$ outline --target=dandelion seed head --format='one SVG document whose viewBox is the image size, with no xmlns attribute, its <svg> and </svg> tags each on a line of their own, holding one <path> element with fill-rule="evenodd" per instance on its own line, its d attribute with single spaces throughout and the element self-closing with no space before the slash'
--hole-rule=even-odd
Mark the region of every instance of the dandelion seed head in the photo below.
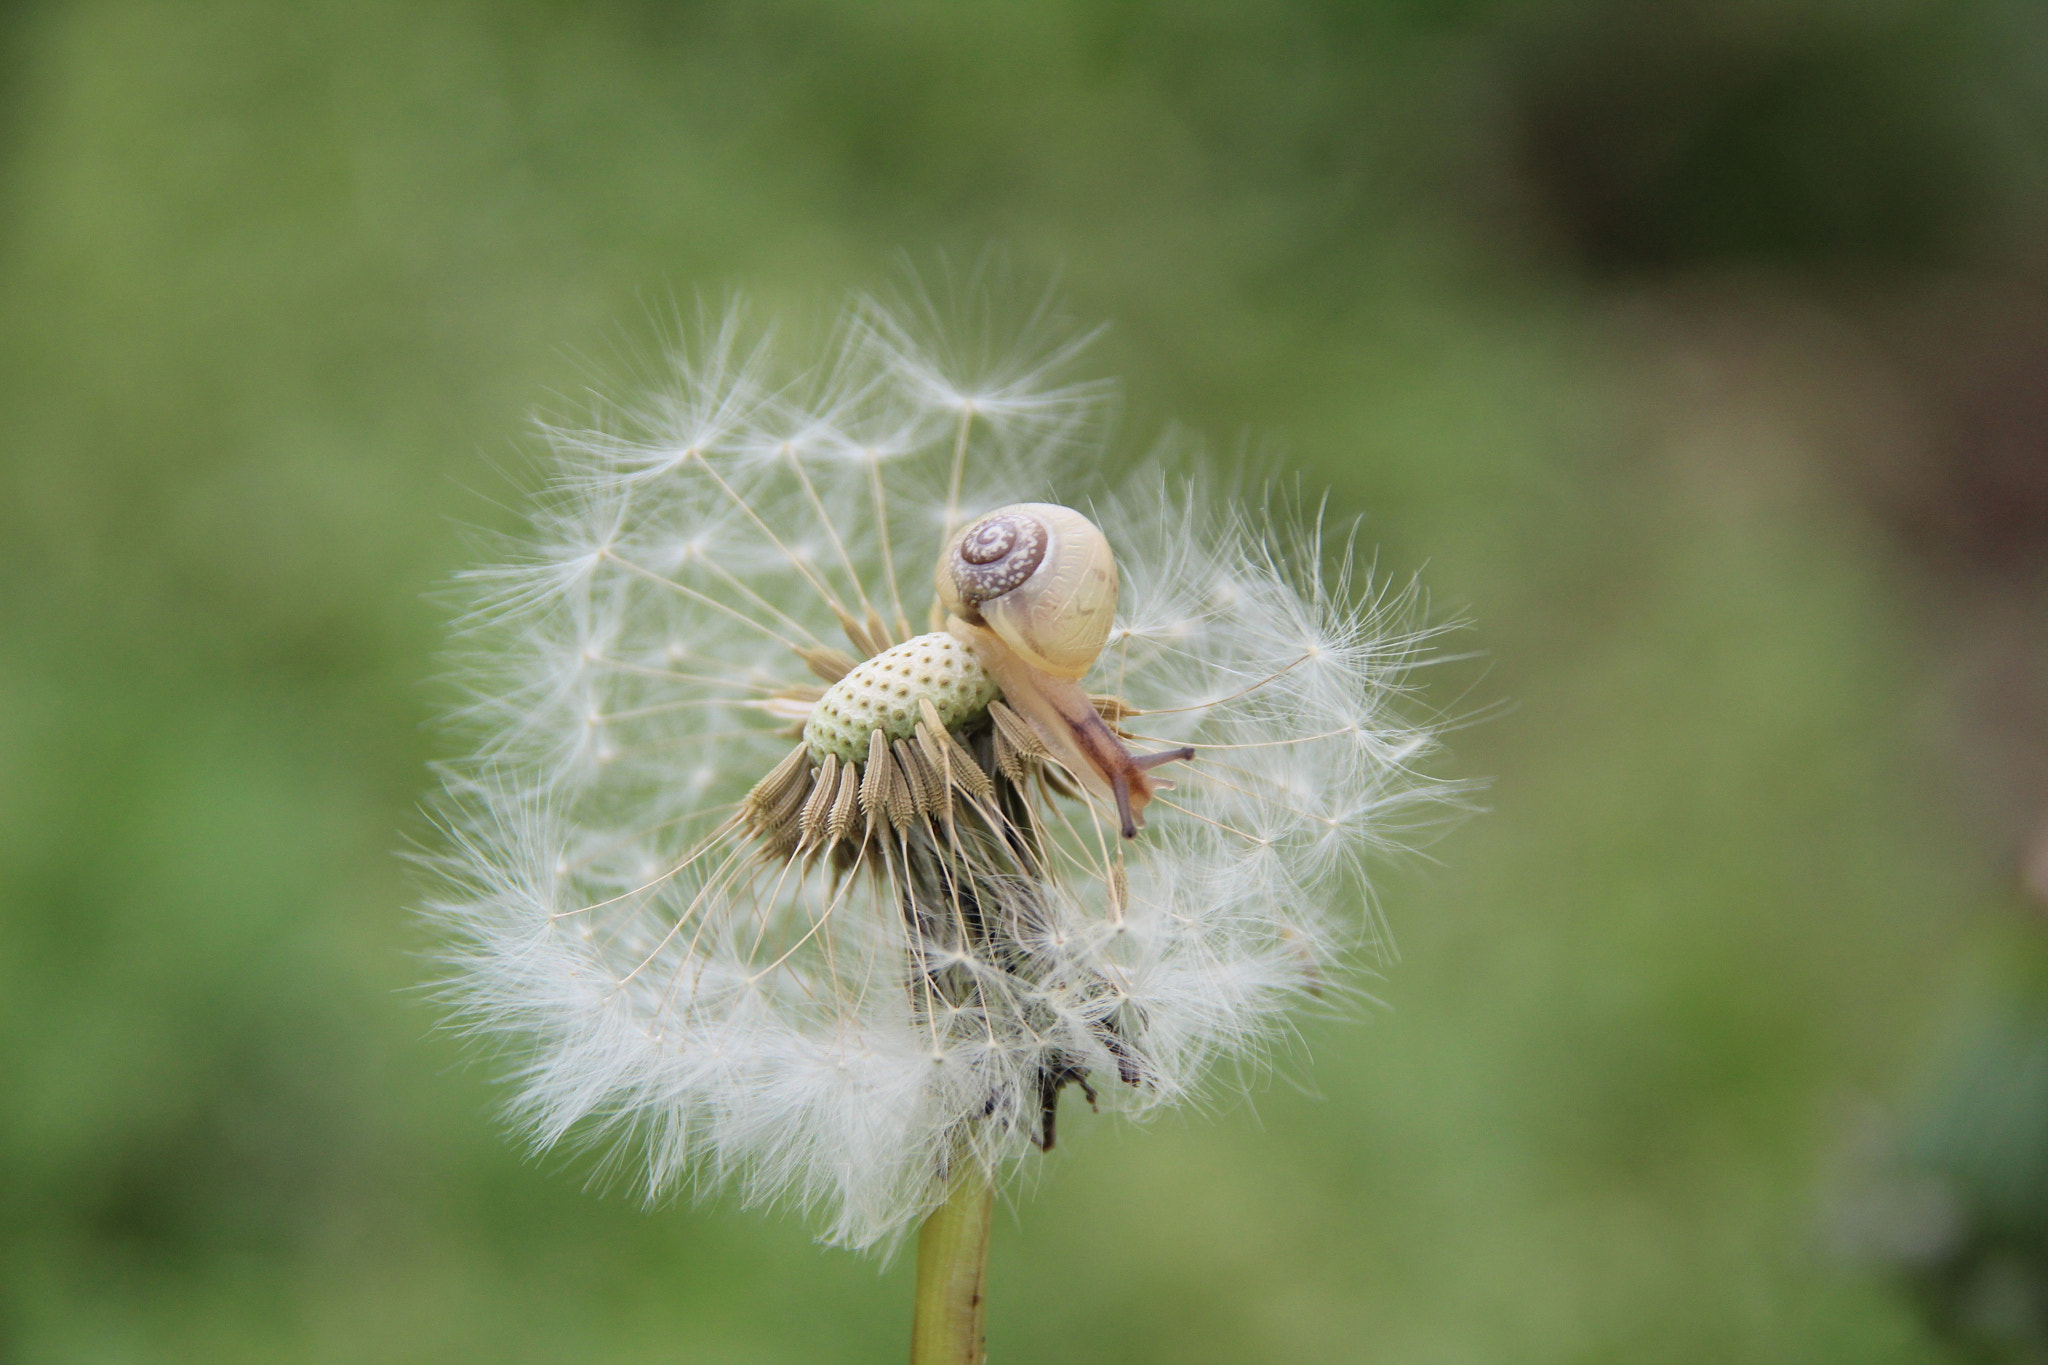
<svg viewBox="0 0 2048 1365">
<path fill-rule="evenodd" d="M 497 566 L 471 572 L 458 652 L 473 757 L 446 767 L 447 887 L 432 911 L 450 935 L 448 987 L 470 1028 L 517 1046 L 515 1117 L 539 1148 L 583 1134 L 650 1196 L 722 1185 L 813 1213 L 827 1239 L 860 1247 L 890 1241 L 932 1205 L 953 1162 L 1003 1166 L 1050 1140 L 1061 1088 L 1080 1079 L 1106 1104 L 1135 1114 L 1194 1096 L 1217 1060 L 1260 1056 L 1303 991 L 1319 991 L 1342 953 L 1384 942 L 1360 882 L 1361 858 L 1456 792 L 1417 773 L 1433 736 L 1399 717 L 1403 681 L 1429 636 L 1413 628 L 1414 596 L 1362 580 L 1308 519 L 1221 499 L 1149 471 L 1111 487 L 1095 471 L 1103 386 L 1064 378 L 1083 339 L 1035 317 L 1016 347 L 934 341 L 928 319 L 861 301 L 816 355 L 792 357 L 726 314 L 675 355 L 671 388 L 582 428 L 547 427 L 556 463 L 523 537 Z M 949 543 L 970 535 L 969 560 L 983 567 L 1012 543 L 976 519 L 1034 506 L 1077 517 L 1114 552 L 1101 621 L 1075 633 L 1094 663 L 1077 682 L 1055 678 L 978 596 L 934 601 Z M 1003 592 L 1038 577 L 990 570 Z"/>
</svg>

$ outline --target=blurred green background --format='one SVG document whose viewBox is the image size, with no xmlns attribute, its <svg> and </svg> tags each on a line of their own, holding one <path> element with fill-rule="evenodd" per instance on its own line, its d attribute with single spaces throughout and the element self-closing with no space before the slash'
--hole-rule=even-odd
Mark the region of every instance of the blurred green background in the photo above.
<svg viewBox="0 0 2048 1365">
<path fill-rule="evenodd" d="M 17 0 L 0 11 L 0 896 L 0 1359 L 25 1362 L 887 1362 L 907 1341 L 908 1269 L 813 1247 L 796 1220 L 711 1204 L 654 1211 L 586 1188 L 587 1159 L 525 1160 L 492 1117 L 501 1094 L 414 988 L 433 971 L 402 848 L 422 839 L 444 610 L 428 596 L 475 555 L 464 528 L 511 526 L 534 448 L 528 417 L 644 367 L 674 306 L 732 291 L 818 318 L 844 293 L 995 249 L 1108 331 L 1090 367 L 1123 378 L 1126 457 L 1178 420 L 1226 462 L 1248 451 L 1329 486 L 1395 576 L 1419 571 L 1480 660 L 1443 668 L 1428 701 L 1452 717 L 1507 706 L 1454 736 L 1453 775 L 1491 777 L 1490 809 L 1381 881 L 1404 957 L 1370 985 L 1388 1007 L 1313 1018 L 1254 1098 L 1132 1129 L 1069 1109 L 1061 1145 L 998 1228 L 989 1327 L 996 1362 L 1908 1362 L 2040 1358 L 2048 1194 L 2048 700 L 2048 10 L 2017 0 L 1373 0 L 951 4 Z"/>
</svg>

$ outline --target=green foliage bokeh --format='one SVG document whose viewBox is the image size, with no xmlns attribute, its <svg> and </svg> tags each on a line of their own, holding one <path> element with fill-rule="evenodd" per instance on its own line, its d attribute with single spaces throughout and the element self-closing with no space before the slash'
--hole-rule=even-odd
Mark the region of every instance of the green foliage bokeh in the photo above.
<svg viewBox="0 0 2048 1365">
<path fill-rule="evenodd" d="M 1476 621 L 1430 703 L 1490 720 L 1453 735 L 1457 773 L 1490 776 L 1489 812 L 1386 874 L 1381 892 L 1405 956 L 1369 986 L 1384 1004 L 1312 1014 L 1253 1099 L 1135 1129 L 1071 1114 L 1059 1150 L 998 1230 L 989 1329 L 997 1361 L 1930 1361 L 1944 1358 L 1885 1278 L 1834 1243 L 1828 1193 L 1866 1115 L 1908 1095 L 1944 1018 L 1967 1012 L 2001 932 L 1974 914 L 1994 879 L 1914 721 L 1920 665 L 1897 556 L 1796 460 L 1757 450 L 1740 422 L 1696 419 L 1616 315 L 1617 279 L 1681 260 L 1894 277 L 1997 247 L 2040 188 L 2023 118 L 2034 85 L 1992 28 L 1999 6 L 1671 5 L 1666 32 L 1597 4 L 734 3 L 49 0 L 9 6 L 0 115 L 0 915 L 0 1356 L 24 1362 L 860 1361 L 900 1357 L 908 1271 L 814 1248 L 796 1220 L 709 1203 L 653 1211 L 586 1186 L 586 1158 L 526 1159 L 493 1118 L 501 1094 L 417 988 L 434 973 L 403 848 L 424 840 L 445 582 L 476 552 L 464 528 L 511 526 L 533 448 L 529 416 L 644 373 L 674 312 L 739 291 L 762 312 L 821 316 L 843 292 L 1002 254 L 1108 333 L 1087 363 L 1125 383 L 1124 457 L 1178 421 L 1219 460 L 1290 469 L 1364 524 L 1384 573 L 1422 573 L 1440 615 Z M 1697 155 L 1598 182 L 1582 249 L 1519 198 L 1508 106 L 1551 110 L 1566 151 L 1630 125 L 1629 63 L 1692 81 L 1670 118 Z"/>
</svg>

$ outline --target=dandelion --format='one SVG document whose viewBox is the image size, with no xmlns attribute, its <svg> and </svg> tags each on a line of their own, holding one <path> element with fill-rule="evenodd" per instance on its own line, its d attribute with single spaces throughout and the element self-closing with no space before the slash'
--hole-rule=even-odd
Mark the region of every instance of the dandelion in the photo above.
<svg viewBox="0 0 2048 1365">
<path fill-rule="evenodd" d="M 516 1116 L 541 1148 L 575 1133 L 602 1139 L 651 1196 L 718 1183 L 815 1213 L 827 1241 L 885 1246 L 921 1220 L 918 1359 L 978 1359 L 980 1283 L 992 1191 L 1005 1168 L 1054 1143 L 1063 1094 L 1137 1114 L 1194 1094 L 1214 1060 L 1259 1049 L 1300 994 L 1317 992 L 1340 953 L 1385 946 L 1356 865 L 1449 791 L 1415 772 L 1432 736 L 1395 715 L 1423 636 L 1404 627 L 1411 596 L 1354 579 L 1349 542 L 1326 548 L 1314 524 L 1209 500 L 1153 471 L 1112 489 L 1094 471 L 1102 388 L 1057 382 L 1073 342 L 965 369 L 888 310 L 853 307 L 812 366 L 791 366 L 729 316 L 677 361 L 675 388 L 643 408 L 607 412 L 596 429 L 551 431 L 559 463 L 512 564 L 476 573 L 464 665 L 479 753 L 447 769 L 450 888 L 435 911 L 454 939 L 451 990 L 476 1028 L 518 1042 Z"/>
</svg>

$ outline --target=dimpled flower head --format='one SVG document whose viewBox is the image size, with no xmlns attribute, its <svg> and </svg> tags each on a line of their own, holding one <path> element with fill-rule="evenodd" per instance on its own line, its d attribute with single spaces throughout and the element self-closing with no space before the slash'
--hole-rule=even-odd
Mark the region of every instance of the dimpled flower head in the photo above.
<svg viewBox="0 0 2048 1365">
<path fill-rule="evenodd" d="M 476 1028 L 517 1041 L 517 1114 L 542 1146 L 574 1133 L 611 1138 L 654 1195 L 693 1180 L 816 1209 L 831 1241 L 885 1242 L 939 1202 L 948 1176 L 970 1162 L 989 1174 L 1052 1140 L 1063 1090 L 1138 1112 L 1188 1096 L 1213 1060 L 1256 1048 L 1340 951 L 1382 946 L 1356 862 L 1448 792 L 1413 771 L 1431 738 L 1392 714 L 1420 638 L 1399 625 L 1411 602 L 1353 578 L 1348 551 L 1283 518 L 1223 505 L 1152 472 L 1111 488 L 1095 473 L 1100 388 L 1054 382 L 1073 347 L 958 370 L 889 312 L 860 304 L 807 367 L 725 321 L 679 358 L 673 388 L 639 410 L 607 412 L 598 430 L 551 432 L 559 463 L 510 565 L 477 572 L 463 664 L 478 754 L 447 769 L 448 891 L 434 911 L 453 939 L 451 990 Z"/>
</svg>

